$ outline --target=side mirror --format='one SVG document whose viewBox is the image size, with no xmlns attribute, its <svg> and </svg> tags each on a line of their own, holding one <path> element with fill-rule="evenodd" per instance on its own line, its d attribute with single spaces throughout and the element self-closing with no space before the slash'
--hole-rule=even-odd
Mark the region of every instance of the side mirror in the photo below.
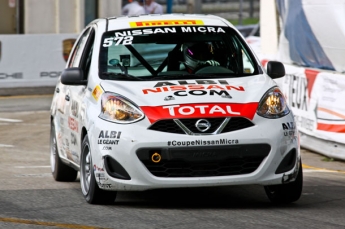
<svg viewBox="0 0 345 229">
<path fill-rule="evenodd" d="M 272 79 L 279 78 L 285 76 L 285 69 L 284 65 L 280 62 L 276 61 L 269 61 L 267 64 L 267 73 Z"/>
<path fill-rule="evenodd" d="M 84 75 L 83 70 L 79 68 L 74 67 L 72 68 L 68 68 L 63 71 L 61 75 L 61 83 L 65 85 L 77 85 L 75 86 L 87 85 L 87 80 L 84 80 Z"/>
</svg>

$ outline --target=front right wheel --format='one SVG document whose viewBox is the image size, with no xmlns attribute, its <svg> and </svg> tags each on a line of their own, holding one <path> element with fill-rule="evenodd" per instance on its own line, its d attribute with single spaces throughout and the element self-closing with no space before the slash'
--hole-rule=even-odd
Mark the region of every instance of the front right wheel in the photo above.
<svg viewBox="0 0 345 229">
<path fill-rule="evenodd" d="M 82 143 L 82 147 L 80 165 L 80 180 L 82 192 L 84 197 L 88 203 L 93 204 L 113 204 L 115 200 L 117 193 L 116 191 L 109 191 L 101 189 L 98 186 L 93 169 L 92 157 L 91 152 L 91 148 L 89 142 L 87 134 Z"/>
<path fill-rule="evenodd" d="M 300 197 L 302 193 L 303 185 L 303 178 L 302 163 L 300 159 L 299 165 L 299 169 L 297 177 L 296 177 L 295 181 L 291 182 L 287 184 L 276 185 L 266 186 L 264 187 L 265 189 L 266 194 L 270 201 L 275 204 L 286 204 L 291 203 L 297 201 Z"/>
</svg>

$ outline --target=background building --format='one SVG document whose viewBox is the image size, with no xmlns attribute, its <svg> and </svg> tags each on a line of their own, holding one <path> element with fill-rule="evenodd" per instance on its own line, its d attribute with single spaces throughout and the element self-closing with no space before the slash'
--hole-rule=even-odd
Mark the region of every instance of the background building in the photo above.
<svg viewBox="0 0 345 229">
<path fill-rule="evenodd" d="M 113 16 L 121 16 L 121 7 L 129 1 L 127 0 L 34 0 L 0 0 L 0 13 L 1 17 L 0 24 L 0 34 L 49 34 L 72 33 L 78 33 L 90 22 L 95 18 Z M 198 13 L 215 14 L 231 20 L 238 20 L 241 25 L 242 19 L 249 18 L 259 18 L 259 0 L 155 0 L 162 4 L 165 12 L 180 13 Z M 166 4 L 171 2 L 171 6 Z"/>
</svg>

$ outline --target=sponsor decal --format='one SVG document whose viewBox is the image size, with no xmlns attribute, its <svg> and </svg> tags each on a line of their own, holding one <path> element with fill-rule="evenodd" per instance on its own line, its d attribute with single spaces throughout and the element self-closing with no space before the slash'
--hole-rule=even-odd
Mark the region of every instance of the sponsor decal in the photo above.
<svg viewBox="0 0 345 229">
<path fill-rule="evenodd" d="M 9 73 L 0 73 L 0 80 L 3 79 L 11 78 L 14 79 L 21 79 L 23 78 L 23 74 L 22 72 L 18 72 L 16 73 L 11 73 L 13 74 Z"/>
<path fill-rule="evenodd" d="M 78 132 L 78 121 L 71 117 L 69 117 L 68 120 L 68 125 L 70 129 L 76 132 Z"/>
<path fill-rule="evenodd" d="M 53 78 L 57 78 L 61 75 L 61 71 L 54 71 L 50 72 L 40 72 L 40 77 L 46 77 Z"/>
<path fill-rule="evenodd" d="M 105 189 L 111 189 L 112 185 L 110 184 L 100 183 L 98 184 L 100 188 Z"/>
<path fill-rule="evenodd" d="M 135 36 L 142 35 L 159 34 L 180 33 L 201 33 L 203 34 L 207 32 L 208 33 L 226 33 L 224 29 L 221 27 L 198 26 L 197 26 L 193 27 L 161 27 L 151 28 L 139 29 L 119 31 L 114 32 L 114 37 L 106 38 L 104 39 L 103 43 L 103 47 L 108 47 L 113 45 L 114 44 L 116 46 L 121 44 L 124 45 L 129 45 L 133 43 L 133 40 Z"/>
<path fill-rule="evenodd" d="M 288 122 L 286 123 L 282 123 L 283 130 L 294 130 L 295 128 L 295 123 L 293 122 Z"/>
<path fill-rule="evenodd" d="M 100 145 L 104 144 L 111 145 L 116 145 L 120 142 L 119 141 L 121 135 L 121 131 L 105 131 L 101 130 L 98 139 L 98 144 Z M 104 150 L 109 150 L 113 149 L 111 147 L 105 148 L 103 147 Z"/>
<path fill-rule="evenodd" d="M 72 160 L 76 162 L 79 162 L 79 156 L 77 152 L 75 151 L 71 151 L 72 156 Z"/>
<path fill-rule="evenodd" d="M 252 121 L 258 106 L 257 102 L 252 103 L 241 104 L 237 103 L 227 103 L 193 104 L 170 105 L 164 106 L 142 106 L 140 107 L 149 119 L 151 123 L 161 119 L 174 118 L 195 118 L 218 117 L 230 117 L 239 116 L 246 117 Z"/>
<path fill-rule="evenodd" d="M 302 127 L 300 128 L 304 128 L 309 131 L 314 131 L 316 123 L 315 120 L 304 117 L 303 116 L 295 115 L 295 119 L 297 126 Z"/>
<path fill-rule="evenodd" d="M 92 95 L 95 100 L 98 101 L 99 97 L 102 95 L 103 91 L 103 89 L 98 85 L 96 85 L 92 92 Z"/>
<path fill-rule="evenodd" d="M 104 139 L 98 139 L 98 144 L 105 144 L 114 145 L 118 145 L 119 141 L 119 140 Z M 111 148 L 110 149 L 106 149 L 106 150 L 110 150 Z"/>
<path fill-rule="evenodd" d="M 72 100 L 70 110 L 70 112 L 74 117 L 78 118 L 79 114 L 79 104 L 76 100 Z"/>
<path fill-rule="evenodd" d="M 71 51 L 76 40 L 77 39 L 66 39 L 62 41 L 63 45 L 63 57 L 66 62 L 68 61 L 68 58 Z"/>
<path fill-rule="evenodd" d="M 201 146 L 220 145 L 230 145 L 239 144 L 239 140 L 237 139 L 220 139 L 218 140 L 203 140 L 185 141 L 178 141 L 174 140 L 172 141 L 168 141 L 167 144 L 169 146 Z"/>
<path fill-rule="evenodd" d="M 121 39 L 119 38 L 127 39 L 127 42 L 123 44 L 130 44 L 132 40 L 133 40 L 133 36 L 143 35 L 156 34 L 175 33 L 179 32 L 180 33 L 207 33 L 205 32 L 212 33 L 225 33 L 225 31 L 220 27 L 183 27 L 179 28 L 169 27 L 171 28 L 167 27 L 165 28 L 152 28 L 133 30 L 122 31 L 118 31 L 114 33 L 115 37 L 113 38 L 106 38 L 104 41 L 104 45 L 102 46 L 107 47 L 112 45 L 108 43 L 113 40 L 117 41 L 115 45 L 122 43 Z"/>
<path fill-rule="evenodd" d="M 98 167 L 95 163 L 94 165 L 94 169 L 95 173 L 97 171 L 103 171 L 105 170 L 101 167 Z"/>
<path fill-rule="evenodd" d="M 145 21 L 131 22 L 129 23 L 131 28 L 144 27 L 163 26 L 172 26 L 191 25 L 204 25 L 204 22 L 201 20 L 153 20 L 149 21 Z"/>
<path fill-rule="evenodd" d="M 98 181 L 104 181 L 108 179 L 106 177 L 105 179 L 105 174 L 103 173 L 96 173 L 95 175 Z M 102 171 L 104 171 L 103 169 Z"/>
<path fill-rule="evenodd" d="M 288 122 L 286 123 L 282 123 L 282 127 L 284 131 L 284 136 L 294 136 L 295 134 L 295 130 L 296 126 L 294 122 Z"/>
<path fill-rule="evenodd" d="M 296 75 L 287 74 L 284 78 L 285 78 L 285 83 L 289 85 L 289 88 L 286 97 L 291 99 L 288 100 L 289 106 L 298 109 L 306 111 L 308 111 L 308 82 L 307 78 L 303 77 L 300 77 Z"/>
<path fill-rule="evenodd" d="M 95 176 L 97 184 L 98 182 L 99 187 L 105 189 L 109 189 L 111 188 L 111 184 L 106 183 L 108 180 L 108 178 L 106 178 L 104 173 L 97 173 L 96 171 Z"/>
<path fill-rule="evenodd" d="M 102 170 L 98 170 L 96 171 L 95 169 L 95 175 L 96 181 L 100 188 L 106 189 L 110 189 L 112 186 L 112 185 L 107 183 L 108 179 L 105 175 L 104 172 L 103 168 Z M 96 164 L 95 166 L 97 167 Z M 99 171 L 101 172 L 98 172 Z"/>
<path fill-rule="evenodd" d="M 167 81 L 159 82 L 153 87 L 155 88 L 150 88 L 142 89 L 143 94 L 155 93 L 170 92 L 175 92 L 174 95 L 177 96 L 186 96 L 186 91 L 198 91 L 196 92 L 188 92 L 189 94 L 194 95 L 203 95 L 208 93 L 211 95 L 229 96 L 227 91 L 232 90 L 241 91 L 245 91 L 244 86 L 237 86 L 231 85 L 225 80 L 194 80 L 188 81 L 182 80 L 175 83 Z M 217 91 L 220 90 L 220 92 Z"/>
<path fill-rule="evenodd" d="M 189 91 L 177 91 L 173 93 L 176 96 L 186 96 L 191 95 L 196 96 L 211 95 L 209 96 L 218 95 L 224 98 L 232 98 L 230 94 L 227 91 L 223 90 L 219 91 L 213 90 L 208 91 L 206 90 L 193 90 Z"/>
<path fill-rule="evenodd" d="M 71 144 L 75 146 L 77 145 L 77 139 L 76 135 L 72 132 L 71 133 Z"/>
</svg>

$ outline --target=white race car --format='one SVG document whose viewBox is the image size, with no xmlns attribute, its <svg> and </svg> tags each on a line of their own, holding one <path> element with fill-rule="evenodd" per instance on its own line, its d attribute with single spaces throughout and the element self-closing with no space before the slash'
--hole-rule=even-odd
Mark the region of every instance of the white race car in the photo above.
<svg viewBox="0 0 345 229">
<path fill-rule="evenodd" d="M 82 193 L 88 203 L 106 204 L 114 203 L 117 191 L 136 191 L 163 188 L 199 187 L 258 184 L 264 186 L 268 198 L 275 203 L 289 203 L 300 199 L 303 183 L 299 139 L 294 117 L 274 79 L 285 76 L 284 64 L 274 61 L 268 62 L 266 71 L 240 33 L 225 19 L 209 15 L 166 14 L 98 19 L 90 23 L 82 32 L 73 47 L 66 66 L 57 84 L 51 108 L 51 163 L 52 173 L 56 181 L 75 181 L 79 170 Z"/>
</svg>

